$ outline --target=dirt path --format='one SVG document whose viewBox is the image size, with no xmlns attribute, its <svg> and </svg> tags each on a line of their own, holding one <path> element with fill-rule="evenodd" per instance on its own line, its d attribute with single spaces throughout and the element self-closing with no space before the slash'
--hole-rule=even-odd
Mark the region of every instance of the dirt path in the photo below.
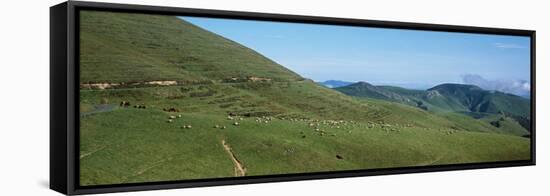
<svg viewBox="0 0 550 196">
<path fill-rule="evenodd" d="M 225 142 L 227 141 L 223 140 L 221 141 L 225 151 L 229 154 L 234 164 L 235 176 L 239 177 L 240 176 L 245 176 L 246 174 L 246 169 L 242 163 L 237 159 L 230 146 Z"/>
<path fill-rule="evenodd" d="M 108 146 L 110 145 L 105 145 L 103 146 L 102 146 L 96 149 L 86 153 L 80 155 L 79 159 L 82 159 L 94 153 L 104 149 Z"/>
<path fill-rule="evenodd" d="M 432 165 L 440 161 L 443 157 L 443 155 L 441 155 L 432 160 L 424 162 L 418 165 L 423 166 L 427 166 Z"/>
<path fill-rule="evenodd" d="M 172 160 L 173 158 L 170 157 L 170 158 L 160 160 L 156 162 L 155 162 L 149 166 L 138 171 L 133 177 L 141 175 L 149 170 L 154 168 L 164 163 Z"/>
<path fill-rule="evenodd" d="M 144 88 L 157 87 L 180 86 L 201 86 L 205 83 L 188 83 L 172 80 L 158 80 L 156 81 L 147 81 L 128 83 L 83 83 L 79 84 L 80 90 L 88 91 L 89 90 L 93 91 L 98 90 L 108 90 L 127 89 Z M 208 83 L 211 84 L 228 85 L 232 86 L 234 85 L 241 84 L 249 82 L 249 80 L 242 82 L 225 82 L 222 80 L 218 80 L 213 83 Z M 261 81 L 269 80 L 269 83 L 285 83 L 287 82 L 273 81 L 269 78 L 265 79 L 259 79 L 257 78 L 252 80 Z M 306 82 L 306 80 L 292 80 L 298 83 L 302 83 Z"/>
<path fill-rule="evenodd" d="M 84 83 L 80 84 L 80 89 L 90 89 L 101 90 L 110 89 L 114 88 L 125 87 L 125 88 L 130 87 L 142 85 L 161 86 L 171 86 L 178 85 L 178 81 L 168 80 L 160 80 L 156 81 L 148 81 L 129 83 L 109 83 L 105 82 L 101 83 Z"/>
<path fill-rule="evenodd" d="M 146 167 L 141 169 L 135 173 L 129 176 L 127 176 L 123 177 L 124 180 L 122 181 L 127 182 L 131 179 L 141 175 L 148 171 L 161 165 L 174 159 L 172 158 L 174 157 L 170 157 L 168 158 L 159 160 L 155 162 Z"/>
</svg>

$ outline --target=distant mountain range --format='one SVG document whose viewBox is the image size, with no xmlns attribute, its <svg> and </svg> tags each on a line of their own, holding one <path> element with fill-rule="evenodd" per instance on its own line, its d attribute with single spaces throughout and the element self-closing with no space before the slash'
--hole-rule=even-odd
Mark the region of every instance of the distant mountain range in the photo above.
<svg viewBox="0 0 550 196">
<path fill-rule="evenodd" d="M 495 91 L 484 90 L 479 87 L 473 85 L 455 84 L 441 84 L 426 90 L 414 90 L 391 86 L 377 86 L 364 82 L 359 82 L 350 85 L 332 88 L 350 96 L 376 99 L 395 102 L 414 106 L 428 111 L 439 112 L 456 112 L 466 114 L 476 118 L 480 118 L 489 114 L 497 114 L 507 116 L 515 119 L 527 129 L 529 129 L 530 104 L 530 100 L 519 96 Z"/>
<path fill-rule="evenodd" d="M 325 86 L 329 88 L 335 88 L 339 87 L 346 86 L 353 84 L 354 82 L 343 81 L 337 80 L 329 80 L 322 82 L 317 82 L 320 84 Z"/>
</svg>

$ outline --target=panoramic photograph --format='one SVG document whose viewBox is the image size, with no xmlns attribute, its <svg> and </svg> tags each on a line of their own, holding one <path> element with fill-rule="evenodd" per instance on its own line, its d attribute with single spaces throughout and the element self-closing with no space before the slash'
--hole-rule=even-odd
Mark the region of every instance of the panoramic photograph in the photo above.
<svg viewBox="0 0 550 196">
<path fill-rule="evenodd" d="M 80 11 L 79 34 L 80 105 L 79 136 L 79 182 L 81 186 L 105 185 L 289 174 L 429 166 L 526 160 L 531 160 L 531 96 L 530 37 L 314 24 L 95 11 Z"/>
</svg>

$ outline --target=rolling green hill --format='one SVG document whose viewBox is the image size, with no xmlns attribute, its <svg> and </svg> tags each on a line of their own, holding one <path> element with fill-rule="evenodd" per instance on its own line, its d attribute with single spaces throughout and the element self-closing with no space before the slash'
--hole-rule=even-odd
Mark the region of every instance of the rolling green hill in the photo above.
<svg viewBox="0 0 550 196">
<path fill-rule="evenodd" d="M 361 82 L 350 85 L 336 88 L 334 89 L 350 96 L 371 98 L 397 102 L 415 106 L 425 105 L 427 110 L 432 110 L 437 111 L 439 110 L 461 112 L 486 113 L 506 113 L 521 116 L 529 116 L 530 109 L 529 100 L 518 96 L 495 91 L 488 91 L 472 85 L 456 84 L 442 84 L 429 89 L 425 91 L 421 90 L 413 90 L 390 86 L 375 86 L 365 82 Z"/>
<path fill-rule="evenodd" d="M 295 73 L 254 51 L 244 46 L 172 16 L 83 11 L 80 15 L 80 60 L 81 89 L 80 94 L 80 185 L 89 185 L 210 178 L 342 170 L 518 160 L 530 159 L 529 139 L 506 134 L 482 119 L 474 119 L 464 115 L 440 115 L 408 105 L 381 100 L 356 98 L 322 86 Z M 129 102 L 126 106 L 120 102 Z"/>
<path fill-rule="evenodd" d="M 318 83 L 322 85 L 327 87 L 332 88 L 338 87 L 345 86 L 353 84 L 353 82 L 342 81 L 336 80 L 326 80 L 328 81 L 318 82 Z"/>
<path fill-rule="evenodd" d="M 403 88 L 390 86 L 375 86 L 369 83 L 365 82 L 359 82 L 346 86 L 338 87 L 334 89 L 348 95 L 356 97 L 361 97 L 378 99 L 397 102 L 404 103 L 410 105 L 416 106 L 418 98 L 424 95 L 425 91 L 415 90 L 411 90 Z"/>
<path fill-rule="evenodd" d="M 479 119 L 483 118 L 485 121 L 492 122 L 500 116 L 504 119 L 508 119 L 513 121 L 521 126 L 498 126 L 497 128 L 516 135 L 529 135 L 529 123 L 518 123 L 524 121 L 529 121 L 530 109 L 530 104 L 529 100 L 519 96 L 498 92 L 488 91 L 472 85 L 456 84 L 444 84 L 438 85 L 425 91 L 421 90 L 412 90 L 398 87 L 388 86 L 375 86 L 365 82 L 359 82 L 351 85 L 335 88 L 334 89 L 350 96 L 377 99 L 395 102 L 418 107 L 424 110 L 440 113 L 454 112 L 470 116 Z M 505 127 L 515 127 L 512 129 L 505 129 Z M 493 122 L 492 125 L 497 125 Z"/>
<path fill-rule="evenodd" d="M 443 108 L 449 108 L 455 111 L 475 112 L 484 113 L 506 113 L 521 116 L 529 116 L 530 110 L 530 100 L 515 95 L 502 93 L 497 91 L 488 91 L 472 85 L 454 84 L 442 84 L 427 90 L 428 94 L 425 99 L 432 103 L 440 103 L 439 106 Z"/>
</svg>

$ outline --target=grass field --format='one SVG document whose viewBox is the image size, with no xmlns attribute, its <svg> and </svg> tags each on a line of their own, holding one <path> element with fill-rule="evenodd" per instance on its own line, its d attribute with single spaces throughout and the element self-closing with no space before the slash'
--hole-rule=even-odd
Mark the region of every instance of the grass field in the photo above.
<svg viewBox="0 0 550 196">
<path fill-rule="evenodd" d="M 489 123 L 500 119 L 496 116 L 476 119 L 464 114 L 452 113 L 445 114 L 426 111 L 407 105 L 383 100 L 355 98 L 322 86 L 291 71 L 246 47 L 171 16 L 161 16 L 87 11 L 81 13 L 80 158 L 80 185 L 94 185 L 176 180 L 349 170 L 362 169 L 486 162 L 530 159 L 530 139 L 505 132 Z M 501 126 L 513 131 L 519 126 L 504 118 Z M 128 106 L 121 106 L 120 102 L 129 102 Z M 102 88 L 92 86 L 102 84 Z"/>
<path fill-rule="evenodd" d="M 233 88 L 231 83 L 223 96 L 215 94 L 203 97 L 190 97 L 194 90 L 182 94 L 181 86 L 102 90 L 81 90 L 82 111 L 81 122 L 81 184 L 86 185 L 224 177 L 235 176 L 235 165 L 222 146 L 223 139 L 230 145 L 235 156 L 246 167 L 246 175 L 259 175 L 411 166 L 529 159 L 529 139 L 490 132 L 494 128 L 483 121 L 474 121 L 464 116 L 439 117 L 412 107 L 374 100 L 370 101 L 350 99 L 348 101 L 375 107 L 373 117 L 360 120 L 348 120 L 344 118 L 326 118 L 321 115 L 303 114 L 296 110 L 273 104 L 265 98 L 257 97 Z M 258 116 L 236 116 L 229 120 L 227 111 L 247 111 L 258 112 Z M 122 100 L 149 106 L 145 109 L 121 107 L 117 105 Z M 175 106 L 182 112 L 166 112 L 161 109 Z M 91 112 L 105 105 L 110 105 L 111 110 L 101 110 L 97 113 Z M 222 89 L 223 84 L 207 85 L 213 89 Z M 201 92 L 200 85 L 186 87 Z M 403 112 L 402 116 L 388 111 Z M 170 124 L 170 116 L 176 117 Z M 193 128 L 181 128 L 189 124 Z M 333 114 L 334 117 L 346 115 Z"/>
</svg>

